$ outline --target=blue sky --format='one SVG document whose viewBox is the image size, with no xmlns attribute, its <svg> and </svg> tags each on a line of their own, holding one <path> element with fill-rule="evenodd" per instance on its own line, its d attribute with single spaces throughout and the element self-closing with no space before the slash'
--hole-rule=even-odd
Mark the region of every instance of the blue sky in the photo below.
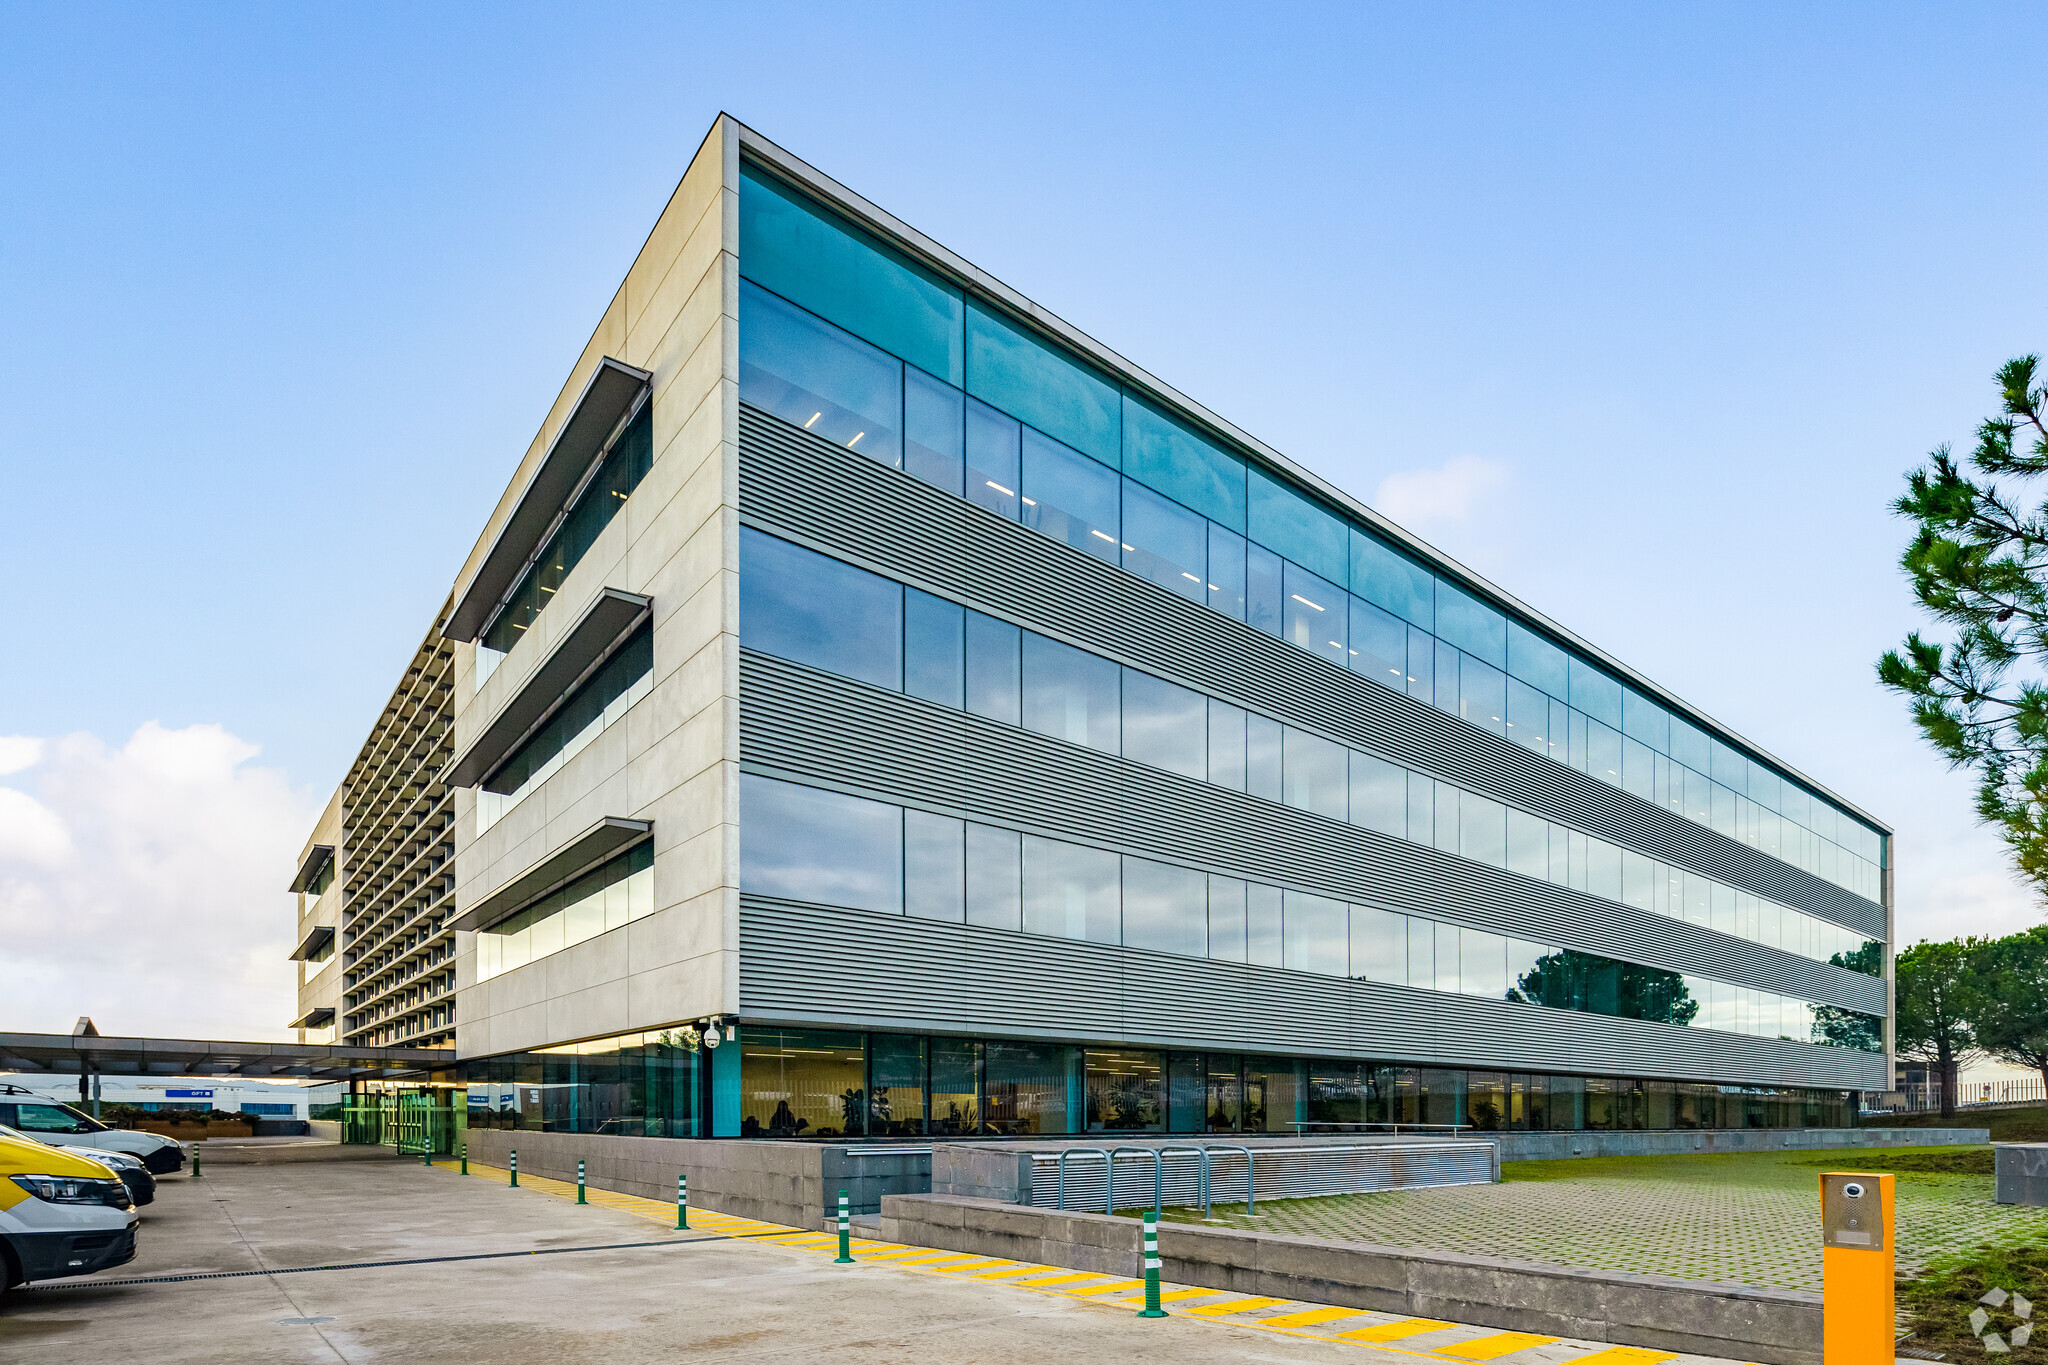
<svg viewBox="0 0 2048 1365">
<path fill-rule="evenodd" d="M 890 210 L 1898 827 L 1901 939 L 2030 924 L 2038 913 L 1967 813 L 1968 787 L 1926 755 L 1871 665 L 1916 619 L 1893 563 L 1905 529 L 1885 511 L 1904 471 L 1940 440 L 1966 441 L 2002 359 L 2048 345 L 2039 267 L 2045 86 L 2023 75 L 2048 23 L 2036 8 L 1859 6 L 704 6 L 0 8 L 0 477 L 0 526 L 14 580 L 0 610 L 0 764 L 20 851 L 0 840 L 1 916 L 66 907 L 73 928 L 162 889 L 145 868 L 128 891 L 67 889 L 62 869 L 125 818 L 101 769 L 156 773 L 175 806 L 192 773 L 148 757 L 183 753 L 260 815 L 238 871 L 187 888 L 230 936 L 284 920 L 282 884 L 315 807 L 339 779 L 602 310 L 712 118 L 723 108 Z M 77 963 L 56 948 L 31 971 L 46 1026 L 90 993 Z M 148 824 L 138 848 L 179 842 Z"/>
</svg>

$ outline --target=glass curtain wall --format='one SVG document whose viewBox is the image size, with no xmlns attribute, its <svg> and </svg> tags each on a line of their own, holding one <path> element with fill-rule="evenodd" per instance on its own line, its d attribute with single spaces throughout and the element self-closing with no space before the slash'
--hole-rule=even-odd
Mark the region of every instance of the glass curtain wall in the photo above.
<svg viewBox="0 0 2048 1365">
<path fill-rule="evenodd" d="M 1882 945 L 1844 926 L 1652 859 L 1645 855 L 1009 624 L 758 531 L 741 529 L 741 641 L 746 647 L 1266 799 L 1492 866 L 1873 975 L 1882 974 Z M 1185 920 L 1147 913 L 1164 902 L 1135 896 L 1126 887 L 1125 940 L 1176 952 L 1202 953 Z M 909 830 L 912 882 L 925 857 L 958 860 L 961 823 L 933 820 Z M 918 901 L 911 913 L 954 919 L 959 899 Z M 1041 900 L 1025 904 L 1026 928 L 1037 930 L 1058 913 Z M 887 881 L 896 871 L 893 863 L 852 874 Z M 1186 893 L 1162 883 L 1159 896 Z"/>
<path fill-rule="evenodd" d="M 1873 900 L 1882 894 L 1883 836 L 1815 793 L 1685 720 L 1590 662 L 1431 571 L 1379 536 L 1244 459 L 751 166 L 741 183 L 741 398 L 750 405 L 916 476 L 1381 683 L 1711 827 Z"/>
</svg>

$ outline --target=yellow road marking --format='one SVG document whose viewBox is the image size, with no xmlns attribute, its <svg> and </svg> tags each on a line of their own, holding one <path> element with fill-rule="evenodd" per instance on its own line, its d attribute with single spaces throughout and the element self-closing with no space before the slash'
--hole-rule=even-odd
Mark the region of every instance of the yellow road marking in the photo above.
<svg viewBox="0 0 2048 1365">
<path fill-rule="evenodd" d="M 1189 1314 L 1204 1315 L 1221 1315 L 1241 1312 L 1288 1303 L 1288 1300 L 1268 1297 L 1254 1297 L 1236 1300 L 1219 1304 L 1205 1305 L 1189 1309 Z"/>
<path fill-rule="evenodd" d="M 1185 1288 L 1161 1293 L 1159 1297 L 1161 1302 L 1174 1302 L 1193 1298 L 1211 1296 L 1226 1292 L 1207 1288 Z M 1141 1306 L 1145 1301 L 1141 1298 L 1127 1301 L 1131 1305 Z"/>
<path fill-rule="evenodd" d="M 1474 1361 L 1489 1361 L 1528 1348 L 1555 1343 L 1559 1338 L 1527 1333 L 1508 1332 L 1441 1347 L 1434 1348 L 1436 1354 Z"/>
<path fill-rule="evenodd" d="M 990 1268 L 999 1266 L 1016 1264 L 996 1259 L 981 1259 L 962 1264 L 944 1267 L 944 1273 L 955 1273 L 968 1270 Z"/>
<path fill-rule="evenodd" d="M 1309 1326 L 1354 1316 L 1364 1316 L 1363 1311 L 1349 1308 L 1324 1307 L 1255 1320 L 1257 1325 L 1269 1327 L 1286 1327 Z"/>
<path fill-rule="evenodd" d="M 1101 1278 L 1097 1273 L 1076 1273 L 1055 1275 L 1051 1278 L 1020 1281 L 1018 1283 L 1034 1288 L 1047 1288 L 1082 1281 Z"/>
<path fill-rule="evenodd" d="M 1371 1327 L 1338 1333 L 1341 1339 L 1369 1342 L 1386 1342 L 1424 1333 L 1451 1328 L 1457 1324 L 1441 1321 L 1412 1318 L 1381 1324 Z"/>
<path fill-rule="evenodd" d="M 1017 1275 L 1026 1275 L 1040 1273 L 1049 1268 L 1042 1265 L 1016 1265 L 1010 1267 L 976 1273 L 971 1278 L 994 1279 Z"/>
<path fill-rule="evenodd" d="M 1568 1365 L 1659 1365 L 1678 1358 L 1675 1354 L 1642 1348 L 1614 1347 L 1575 1359 Z"/>
<path fill-rule="evenodd" d="M 1097 1285 L 1080 1287 L 1065 1291 L 1071 1295 L 1091 1295 L 1125 1290 L 1143 1285 L 1143 1280 L 1123 1280 Z"/>
</svg>

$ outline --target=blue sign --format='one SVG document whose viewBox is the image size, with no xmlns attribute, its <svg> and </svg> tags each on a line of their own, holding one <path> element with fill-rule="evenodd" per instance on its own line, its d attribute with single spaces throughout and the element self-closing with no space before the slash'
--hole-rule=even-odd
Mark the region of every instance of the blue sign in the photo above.
<svg viewBox="0 0 2048 1365">
<path fill-rule="evenodd" d="M 165 1091 L 166 1098 L 213 1098 L 216 1092 L 211 1089 L 169 1089 Z"/>
</svg>

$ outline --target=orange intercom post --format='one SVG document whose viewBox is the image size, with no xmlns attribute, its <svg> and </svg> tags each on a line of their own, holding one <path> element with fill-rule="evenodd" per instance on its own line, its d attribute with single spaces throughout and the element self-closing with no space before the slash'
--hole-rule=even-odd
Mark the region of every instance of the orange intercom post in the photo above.
<svg viewBox="0 0 2048 1365">
<path fill-rule="evenodd" d="M 1891 1365 L 1896 1359 L 1892 1175 L 1829 1173 L 1820 1176 L 1822 1208 L 1824 1365 Z"/>
</svg>

